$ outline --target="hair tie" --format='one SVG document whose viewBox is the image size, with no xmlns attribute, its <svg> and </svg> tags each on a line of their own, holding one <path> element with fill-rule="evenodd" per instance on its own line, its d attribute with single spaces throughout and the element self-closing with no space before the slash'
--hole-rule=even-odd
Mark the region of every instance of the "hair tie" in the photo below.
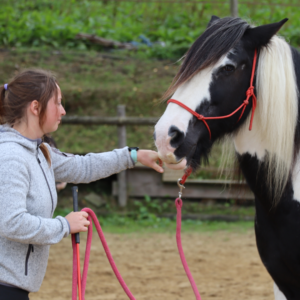
<svg viewBox="0 0 300 300">
<path fill-rule="evenodd" d="M 8 88 L 8 84 L 4 84 L 4 89 L 7 90 Z"/>
</svg>

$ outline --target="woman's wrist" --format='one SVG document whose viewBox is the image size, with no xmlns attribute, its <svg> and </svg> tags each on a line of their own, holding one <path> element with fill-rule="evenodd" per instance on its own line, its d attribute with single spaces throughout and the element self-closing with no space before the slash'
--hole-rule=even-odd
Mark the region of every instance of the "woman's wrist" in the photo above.
<svg viewBox="0 0 300 300">
<path fill-rule="evenodd" d="M 138 152 L 139 148 L 137 147 L 129 147 L 128 149 L 130 153 L 132 159 L 134 163 L 137 163 L 138 161 Z"/>
<path fill-rule="evenodd" d="M 137 163 L 138 159 L 137 150 L 133 149 L 133 151 L 132 149 L 130 153 L 132 160 L 135 162 L 133 163 Z"/>
</svg>

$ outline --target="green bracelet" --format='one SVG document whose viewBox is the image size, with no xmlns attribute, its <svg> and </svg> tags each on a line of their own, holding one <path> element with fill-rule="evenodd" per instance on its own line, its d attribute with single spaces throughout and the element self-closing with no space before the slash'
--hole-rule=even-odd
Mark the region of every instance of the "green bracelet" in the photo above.
<svg viewBox="0 0 300 300">
<path fill-rule="evenodd" d="M 133 159 L 134 163 L 137 163 L 137 150 L 133 149 L 130 151 L 131 158 Z"/>
</svg>

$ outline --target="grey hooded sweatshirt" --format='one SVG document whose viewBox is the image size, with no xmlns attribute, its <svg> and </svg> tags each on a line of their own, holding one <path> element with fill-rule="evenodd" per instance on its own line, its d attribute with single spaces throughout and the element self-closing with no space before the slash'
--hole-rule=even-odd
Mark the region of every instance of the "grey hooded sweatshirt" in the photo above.
<svg viewBox="0 0 300 300">
<path fill-rule="evenodd" d="M 53 219 L 52 216 L 57 204 L 57 196 L 55 181 L 78 183 L 88 183 L 121 171 L 125 169 L 134 167 L 128 148 L 118 149 L 110 152 L 98 154 L 89 154 L 82 156 L 63 153 L 45 144 L 48 148 L 51 156 L 51 166 L 49 166 L 39 147 L 41 140 L 31 140 L 24 137 L 15 130 L 6 125 L 0 126 L 0 283 L 15 286 L 30 292 L 38 291 L 42 283 L 46 270 L 50 245 L 57 243 L 69 234 L 69 223 L 64 217 L 59 216 Z"/>
</svg>

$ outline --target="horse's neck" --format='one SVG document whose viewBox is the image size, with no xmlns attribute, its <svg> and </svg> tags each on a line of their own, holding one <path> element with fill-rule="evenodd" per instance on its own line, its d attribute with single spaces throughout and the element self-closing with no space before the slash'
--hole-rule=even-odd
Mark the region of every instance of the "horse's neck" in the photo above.
<svg viewBox="0 0 300 300">
<path fill-rule="evenodd" d="M 266 191 L 261 184 L 257 185 L 258 182 L 265 182 L 267 176 L 264 172 L 264 168 L 259 168 L 263 162 L 267 148 L 261 135 L 261 133 L 258 129 L 258 126 L 253 126 L 252 130 L 250 131 L 246 128 L 241 129 L 234 137 L 234 141 L 235 149 L 237 154 L 240 167 L 250 188 L 258 199 L 263 199 L 265 208 L 268 211 L 271 207 L 272 199 L 269 199 L 269 195 Z"/>
<path fill-rule="evenodd" d="M 261 168 L 261 164 L 263 164 L 265 156 L 268 151 L 267 139 L 261 129 L 260 119 L 256 113 L 254 116 L 252 131 L 248 130 L 249 120 L 245 123 L 235 135 L 234 140 L 235 149 L 239 157 L 239 158 L 243 172 L 248 182 L 257 182 L 257 172 L 263 173 L 263 168 Z M 294 194 L 294 199 L 300 202 L 300 98 L 298 95 L 298 120 L 295 133 L 295 141 L 297 156 L 296 160 L 292 167 L 291 174 L 291 181 Z M 294 49 L 292 49 L 294 66 L 295 64 L 296 82 L 300 92 L 300 54 Z M 265 174 L 260 174 L 262 181 Z M 258 193 L 262 193 L 264 191 L 257 191 Z"/>
<path fill-rule="evenodd" d="M 247 126 L 247 124 L 242 127 L 235 136 L 234 139 L 235 151 L 236 149 L 237 154 L 242 155 L 247 153 L 251 155 L 252 156 L 256 156 L 259 160 L 263 160 L 267 146 L 265 143 L 265 140 L 261 131 L 260 130 L 258 122 L 260 121 L 254 115 L 254 120 L 252 130 L 250 131 Z"/>
<path fill-rule="evenodd" d="M 292 51 L 294 64 L 296 66 L 295 69 L 296 79 L 298 90 L 298 120 L 296 128 L 295 137 L 295 139 L 296 149 L 300 149 L 300 54 L 296 49 L 292 48 L 291 47 Z M 299 153 L 298 154 L 299 156 Z"/>
<path fill-rule="evenodd" d="M 292 174 L 292 181 L 294 193 L 294 199 L 300 202 L 300 92 L 298 95 L 298 120 L 295 135 L 296 150 L 297 154 L 295 163 L 293 167 Z M 298 89 L 299 92 L 300 90 L 300 54 L 296 49 L 292 48 L 293 59 L 295 67 L 296 78 Z"/>
<path fill-rule="evenodd" d="M 256 123 L 251 131 L 250 131 L 245 127 L 240 130 L 234 137 L 234 143 L 236 152 L 239 158 L 240 165 L 244 175 L 245 175 L 246 179 L 254 193 L 262 195 L 267 200 L 268 196 L 262 188 L 261 190 L 262 185 L 257 186 L 257 182 L 265 182 L 265 176 L 263 167 L 261 167 L 264 162 L 265 156 L 267 152 L 267 146 L 263 135 Z M 300 202 L 300 150 L 298 150 L 298 154 L 296 158 L 295 162 L 292 167 L 291 174 L 291 181 L 294 193 L 293 199 Z M 270 203 L 273 199 L 268 199 L 266 202 Z M 298 136 L 300 131 L 298 127 Z"/>
<path fill-rule="evenodd" d="M 300 54 L 296 49 L 291 47 L 292 54 L 293 56 L 293 60 L 295 67 L 296 79 L 299 92 L 300 90 Z M 300 108 L 300 105 L 299 106 Z"/>
</svg>

